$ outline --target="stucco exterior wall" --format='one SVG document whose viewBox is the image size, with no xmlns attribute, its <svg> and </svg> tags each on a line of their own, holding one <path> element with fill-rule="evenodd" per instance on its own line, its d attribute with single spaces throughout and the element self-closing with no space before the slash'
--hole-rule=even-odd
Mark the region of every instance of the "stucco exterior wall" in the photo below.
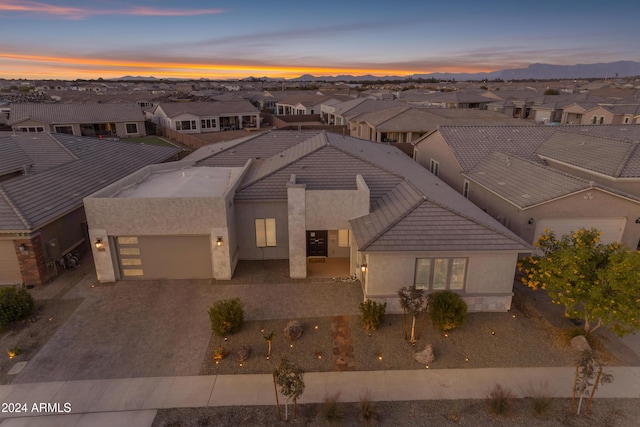
<svg viewBox="0 0 640 427">
<path fill-rule="evenodd" d="M 287 205 L 287 201 L 271 201 L 257 202 L 235 201 L 237 240 L 237 244 L 239 248 L 239 259 L 246 260 L 279 259 L 288 259 L 289 255 Z M 255 218 L 275 218 L 276 224 L 276 247 L 271 247 L 259 248 L 256 246 L 255 223 Z"/>
<path fill-rule="evenodd" d="M 368 187 L 364 184 L 357 190 L 306 190 L 306 230 L 326 230 L 349 229 L 349 220 L 369 214 L 370 194 Z"/>
<path fill-rule="evenodd" d="M 464 179 L 461 173 L 461 168 L 439 132 L 435 132 L 417 144 L 414 149 L 415 160 L 426 169 L 430 171 L 430 164 L 431 158 L 439 163 L 439 172 L 438 177 L 459 193 L 462 193 Z"/>
<path fill-rule="evenodd" d="M 367 271 L 365 276 L 364 295 L 365 299 L 371 299 L 382 302 L 387 302 L 387 313 L 401 313 L 402 309 L 397 298 L 397 291 L 404 286 L 412 286 L 414 282 L 415 266 L 416 258 L 466 257 L 468 259 L 465 288 L 460 294 L 468 305 L 468 311 L 505 311 L 510 308 L 517 253 L 511 251 L 505 252 L 431 253 L 408 253 L 404 254 L 372 253 L 367 253 Z"/>
</svg>

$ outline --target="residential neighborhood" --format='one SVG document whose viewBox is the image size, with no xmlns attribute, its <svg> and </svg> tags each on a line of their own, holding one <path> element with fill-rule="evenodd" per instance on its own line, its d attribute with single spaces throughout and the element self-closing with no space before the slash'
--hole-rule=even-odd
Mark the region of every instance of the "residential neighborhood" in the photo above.
<svg viewBox="0 0 640 427">
<path fill-rule="evenodd" d="M 114 425 L 179 425 L 190 417 L 203 425 L 215 425 L 212 413 L 176 417 L 173 407 L 234 412 L 227 408 L 273 405 L 275 363 L 262 345 L 300 365 L 310 386 L 298 403 L 305 418 L 329 423 L 325 412 L 331 393 L 342 392 L 340 404 L 356 406 L 366 393 L 383 408 L 384 402 L 484 399 L 495 384 L 507 385 L 523 403 L 532 396 L 520 379 L 543 379 L 556 388 L 557 414 L 571 397 L 578 353 L 568 335 L 585 321 L 569 317 L 553 296 L 522 283 L 522 264 L 541 255 L 540 238 L 551 233 L 559 238 L 595 228 L 599 233 L 595 246 L 640 252 L 640 84 L 637 79 L 482 82 L 326 83 L 251 79 L 246 81 L 56 81 L 0 82 L 0 289 L 23 289 L 34 297 L 36 313 L 0 334 L 0 342 L 15 354 L 0 363 L 0 393 L 7 399 L 71 400 L 73 410 L 94 422 L 100 412 Z M 602 352 L 616 381 L 597 391 L 614 402 L 640 399 L 638 334 L 613 335 L 614 321 L 593 333 L 588 342 Z M 243 304 L 244 326 L 236 333 L 218 337 L 211 329 L 214 304 L 237 299 Z M 440 331 L 428 315 L 442 291 L 464 303 L 465 323 Z M 364 328 L 366 304 L 382 310 L 383 321 L 377 329 Z M 429 304 L 415 312 L 406 304 L 407 288 Z M 305 330 L 300 339 L 284 339 L 293 320 Z M 376 412 L 381 420 L 396 420 L 394 409 Z M 262 419 L 246 408 L 249 425 L 262 425 Z M 0 424 L 13 422 L 19 418 L 3 414 Z M 52 420 L 28 414 L 35 423 Z M 633 425 L 632 414 L 619 425 Z M 224 417 L 220 425 L 236 425 Z M 468 380 L 482 386 L 462 386 Z"/>
</svg>

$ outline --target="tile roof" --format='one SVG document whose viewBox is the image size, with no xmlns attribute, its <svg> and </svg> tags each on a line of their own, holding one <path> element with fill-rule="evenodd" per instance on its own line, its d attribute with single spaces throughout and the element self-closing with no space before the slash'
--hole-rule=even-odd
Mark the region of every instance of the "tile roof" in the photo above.
<svg viewBox="0 0 640 427">
<path fill-rule="evenodd" d="M 628 160 L 635 150 L 636 144 L 624 141 L 576 133 L 558 131 L 540 145 L 536 152 L 541 156 L 610 176 L 617 177 L 621 174 Z"/>
<path fill-rule="evenodd" d="M 410 215 L 415 207 L 422 212 L 427 208 L 439 212 L 439 226 L 447 230 L 454 230 L 461 222 L 475 233 L 488 239 L 485 248 L 528 251 L 529 245 L 397 149 L 389 145 L 375 143 L 332 133 L 308 133 L 306 139 L 291 137 L 301 133 L 293 131 L 273 131 L 268 134 L 244 142 L 201 161 L 197 165 L 235 166 L 240 160 L 242 165 L 253 155 L 272 151 L 272 155 L 254 163 L 236 195 L 237 200 L 287 200 L 287 184 L 292 174 L 296 174 L 296 181 L 305 185 L 308 190 L 331 189 L 356 189 L 356 175 L 361 175 L 369 187 L 372 205 L 372 214 L 354 221 L 354 238 L 371 250 L 379 250 L 383 247 L 395 250 L 420 250 L 435 249 L 432 243 L 444 248 L 444 243 L 432 240 L 409 246 L 402 243 L 402 236 L 421 216 Z M 470 247 L 464 244 L 463 239 L 454 239 L 455 244 L 445 245 L 449 250 L 466 250 Z M 424 235 L 415 233 L 412 238 L 420 240 Z M 286 142 L 278 144 L 274 142 L 280 137 Z M 274 144 L 265 149 L 270 140 Z M 477 248 L 483 249 L 479 239 Z M 229 150 L 236 152 L 230 156 Z"/>
<path fill-rule="evenodd" d="M 12 138 L 33 161 L 33 165 L 27 170 L 27 175 L 44 171 L 76 159 L 76 157 L 54 137 L 48 133 L 20 133 Z"/>
<path fill-rule="evenodd" d="M 33 119 L 44 123 L 55 124 L 82 123 L 127 122 L 144 122 L 144 117 L 139 105 L 132 103 L 126 104 L 26 104 L 11 104 L 11 119 L 9 124 L 15 124 L 28 119 Z"/>
<path fill-rule="evenodd" d="M 225 114 L 258 113 L 259 111 L 249 100 L 240 100 L 238 101 L 201 102 L 185 102 L 161 103 L 155 108 L 161 108 L 168 117 L 174 117 L 181 114 L 188 113 L 200 117 L 221 115 Z"/>
<path fill-rule="evenodd" d="M 34 163 L 32 159 L 25 153 L 11 136 L 7 136 L 5 137 L 0 137 L 0 153 L 3 153 L 0 157 L 0 177 L 4 175 L 16 172 L 24 169 Z"/>
<path fill-rule="evenodd" d="M 333 98 L 335 98 L 334 96 L 320 95 L 313 93 L 299 93 L 279 99 L 276 104 L 291 105 L 295 106 L 300 104 L 306 107 L 311 107 Z"/>
<path fill-rule="evenodd" d="M 496 151 L 491 154 L 467 173 L 465 175 L 474 181 L 512 203 L 519 208 L 523 209 L 592 187 L 587 181 L 561 172 L 541 164 L 527 161 Z"/>
<path fill-rule="evenodd" d="M 83 198 L 111 183 L 149 164 L 158 163 L 168 159 L 179 152 L 180 148 L 137 144 L 58 134 L 51 135 L 69 151 L 75 155 L 76 159 L 40 172 L 7 180 L 0 183 L 0 189 L 4 195 L 5 203 L 12 207 L 13 215 L 0 205 L 0 230 L 14 230 L 16 225 L 15 216 L 22 217 L 23 230 L 35 229 L 81 206 Z"/>
</svg>

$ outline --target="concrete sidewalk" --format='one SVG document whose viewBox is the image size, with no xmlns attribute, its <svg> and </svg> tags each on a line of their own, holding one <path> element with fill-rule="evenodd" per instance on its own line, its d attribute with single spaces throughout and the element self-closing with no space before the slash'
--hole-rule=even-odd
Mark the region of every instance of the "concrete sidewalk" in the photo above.
<svg viewBox="0 0 640 427">
<path fill-rule="evenodd" d="M 0 399 L 3 403 L 0 426 L 45 426 L 65 425 L 85 426 L 116 425 L 151 426 L 157 409 L 163 408 L 247 405 L 273 405 L 275 400 L 272 376 L 262 375 L 231 375 L 176 377 L 137 378 L 0 385 Z M 305 391 L 300 403 L 321 403 L 327 395 L 340 392 L 341 400 L 347 402 L 357 401 L 367 393 L 373 401 L 399 401 L 453 399 L 483 399 L 496 383 L 511 389 L 515 397 L 529 397 L 532 392 L 544 389 L 548 395 L 557 398 L 571 397 L 575 368 L 562 367 L 558 368 L 508 368 L 387 371 L 323 372 L 305 374 Z M 640 398 L 640 367 L 610 367 L 605 370 L 614 375 L 614 383 L 599 387 L 596 398 Z M 71 406 L 67 414 L 47 414 L 32 410 L 34 403 L 38 409 L 41 403 L 58 404 L 63 411 L 66 403 Z M 26 413 L 8 413 L 4 403 L 26 405 Z"/>
</svg>

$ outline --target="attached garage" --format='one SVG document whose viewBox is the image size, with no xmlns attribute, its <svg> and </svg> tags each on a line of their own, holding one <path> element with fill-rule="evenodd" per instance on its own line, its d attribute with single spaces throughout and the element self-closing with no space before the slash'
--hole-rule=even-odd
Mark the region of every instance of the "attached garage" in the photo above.
<svg viewBox="0 0 640 427">
<path fill-rule="evenodd" d="M 213 278 L 210 236 L 120 236 L 115 238 L 118 262 L 122 279 L 173 279 L 196 278 Z"/>
<path fill-rule="evenodd" d="M 22 277 L 14 246 L 12 241 L 0 241 L 0 285 L 15 284 L 23 283 Z"/>
<path fill-rule="evenodd" d="M 534 241 L 543 233 L 545 229 L 549 229 L 555 233 L 557 237 L 561 236 L 582 228 L 586 229 L 595 228 L 602 232 L 601 241 L 605 243 L 617 242 L 621 241 L 626 223 L 626 218 L 617 218 L 564 218 L 542 219 L 537 222 L 536 229 L 534 236 Z"/>
</svg>

